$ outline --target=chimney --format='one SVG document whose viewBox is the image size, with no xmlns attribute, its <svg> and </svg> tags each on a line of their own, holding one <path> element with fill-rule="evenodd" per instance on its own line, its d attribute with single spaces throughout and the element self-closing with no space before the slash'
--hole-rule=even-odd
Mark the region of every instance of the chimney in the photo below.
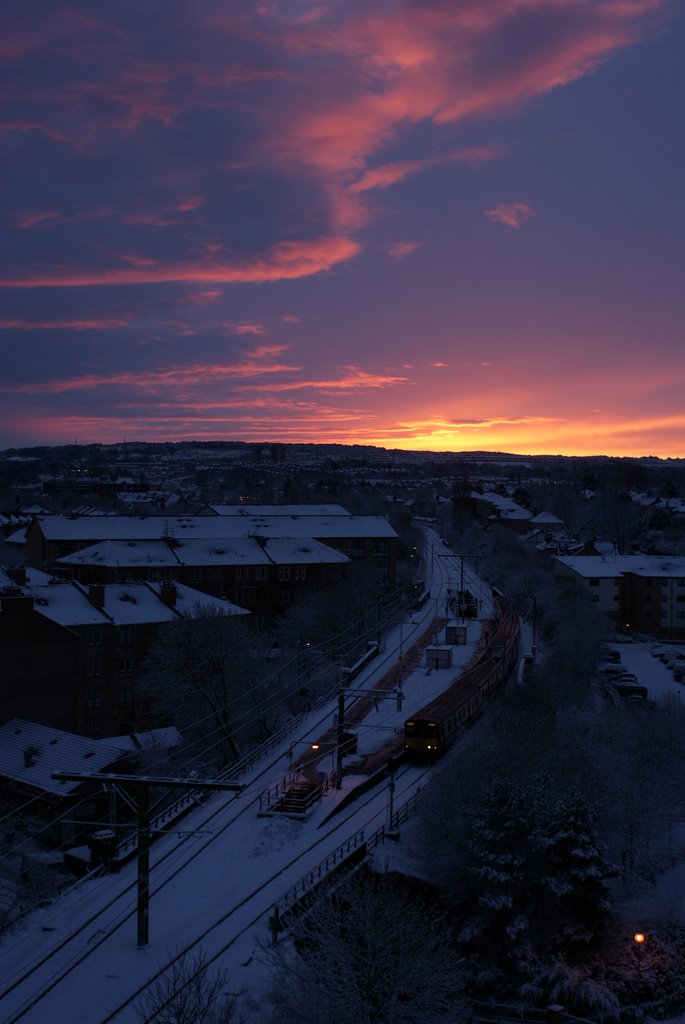
<svg viewBox="0 0 685 1024">
<path fill-rule="evenodd" d="M 172 583 L 165 582 L 161 584 L 160 591 L 160 597 L 163 603 L 169 608 L 174 609 L 176 605 L 177 597 L 177 587 Z"/>
<path fill-rule="evenodd" d="M 14 583 L 21 587 L 27 585 L 27 574 L 25 566 L 15 566 L 17 567 L 12 567 L 7 570 L 8 574 Z"/>
<path fill-rule="evenodd" d="M 91 603 L 96 609 L 100 610 L 104 609 L 105 601 L 105 586 L 102 584 L 89 584 L 89 599 Z"/>
</svg>

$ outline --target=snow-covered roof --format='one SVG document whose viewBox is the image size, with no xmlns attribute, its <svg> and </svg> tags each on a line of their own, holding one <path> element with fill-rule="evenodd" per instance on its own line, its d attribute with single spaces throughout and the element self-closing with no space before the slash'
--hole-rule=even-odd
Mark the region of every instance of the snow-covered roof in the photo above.
<svg viewBox="0 0 685 1024">
<path fill-rule="evenodd" d="M 0 727 L 0 776 L 49 793 L 64 795 L 74 790 L 80 783 L 73 781 L 61 781 L 52 779 L 52 773 L 59 771 L 94 773 L 109 767 L 123 756 L 125 749 L 116 738 L 106 742 L 93 740 L 85 737 L 21 719 L 15 717 Z"/>
<path fill-rule="evenodd" d="M 161 567 L 176 566 L 178 561 L 171 546 L 162 540 L 104 540 L 99 543 L 89 546 L 57 560 L 60 564 L 115 567 L 120 565 L 127 567 Z"/>
<path fill-rule="evenodd" d="M 633 555 L 607 555 L 597 556 L 580 555 L 559 557 L 555 560 L 583 577 L 594 578 L 612 578 L 627 573 L 654 578 L 685 578 L 685 556 Z"/>
<path fill-rule="evenodd" d="M 112 624 L 121 625 L 150 624 L 176 620 L 180 615 L 198 615 L 198 610 L 209 607 L 218 612 L 231 615 L 250 614 L 247 610 L 228 601 L 180 584 L 175 584 L 175 598 L 173 607 L 169 606 L 162 597 L 162 584 L 143 581 L 98 585 L 93 591 L 98 595 L 96 600 L 91 600 L 91 589 L 73 581 L 55 581 L 43 586 L 22 586 L 22 595 L 33 597 L 35 611 L 54 622 L 66 627 Z"/>
<path fill-rule="evenodd" d="M 26 526 L 23 526 L 6 537 L 5 539 L 7 543 L 24 546 L 26 543 Z"/>
<path fill-rule="evenodd" d="M 269 557 L 256 538 L 234 537 L 187 539 L 179 542 L 174 552 L 178 564 L 189 566 L 210 565 L 254 565 L 269 564 Z"/>
<path fill-rule="evenodd" d="M 563 525 L 563 520 L 552 513 L 547 511 L 543 511 L 535 516 L 530 520 L 530 524 L 535 526 L 556 525 Z"/>
<path fill-rule="evenodd" d="M 515 502 L 510 497 L 505 495 L 501 495 L 496 492 L 489 491 L 481 494 L 477 492 L 472 492 L 472 497 L 479 501 L 487 503 L 497 511 L 490 518 L 496 519 L 529 520 L 532 518 L 532 513 Z"/>
<path fill-rule="evenodd" d="M 175 611 L 178 615 L 193 616 L 204 613 L 208 609 L 220 614 L 235 615 L 250 615 L 249 611 L 225 599 L 213 596 L 180 583 L 173 583 L 176 593 Z M 143 585 L 160 597 L 164 584 L 148 582 Z M 127 589 L 131 590 L 131 584 Z"/>
<path fill-rule="evenodd" d="M 265 549 L 271 562 L 284 565 L 311 564 L 343 564 L 350 561 L 346 556 L 326 545 L 311 539 L 274 538 L 267 540 Z"/>
<path fill-rule="evenodd" d="M 114 743 L 123 750 L 134 752 L 145 750 L 167 750 L 182 744 L 183 736 L 176 727 L 170 726 L 117 737 L 113 739 L 104 739 L 91 742 L 107 745 Z"/>
<path fill-rule="evenodd" d="M 21 568 L 20 572 L 25 574 L 25 580 L 28 585 L 36 586 L 47 585 L 52 577 L 47 572 L 28 566 Z M 12 574 L 16 571 L 9 567 L 4 567 L 0 566 L 0 588 L 7 587 L 15 587 L 23 584 L 18 581 L 18 577 Z"/>
<path fill-rule="evenodd" d="M 271 505 L 240 505 L 208 504 L 204 508 L 214 514 L 220 516 L 264 517 L 295 516 L 345 516 L 349 517 L 350 513 L 341 506 L 336 504 L 293 504 Z"/>
<path fill-rule="evenodd" d="M 162 540 L 166 537 L 177 539 L 223 539 L 261 535 L 273 537 L 349 538 L 360 537 L 386 538 L 395 537 L 396 533 L 387 521 L 379 516 L 317 515 L 303 516 L 297 515 L 231 516 L 200 515 L 196 516 L 147 516 L 75 517 L 46 516 L 36 519 L 47 541 L 127 541 Z"/>
<path fill-rule="evenodd" d="M 24 586 L 22 592 L 33 597 L 35 611 L 54 622 L 67 627 L 85 625 L 101 625 L 107 623 L 107 616 L 90 601 L 87 592 L 75 582 L 55 582 L 42 586 Z"/>
</svg>

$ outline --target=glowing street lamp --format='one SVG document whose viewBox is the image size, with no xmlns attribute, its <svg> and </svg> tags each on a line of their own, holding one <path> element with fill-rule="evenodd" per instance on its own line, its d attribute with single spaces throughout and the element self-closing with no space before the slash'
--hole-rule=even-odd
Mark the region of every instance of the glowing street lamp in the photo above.
<svg viewBox="0 0 685 1024">
<path fill-rule="evenodd" d="M 636 932 L 633 937 L 636 944 L 637 944 L 638 950 L 643 943 L 644 943 L 645 939 L 645 935 L 640 932 Z"/>
<path fill-rule="evenodd" d="M 288 750 L 289 771 L 292 773 L 294 748 L 298 746 L 306 746 L 312 752 L 318 752 L 320 748 L 320 744 L 317 742 L 301 741 L 297 741 L 291 744 Z"/>
</svg>

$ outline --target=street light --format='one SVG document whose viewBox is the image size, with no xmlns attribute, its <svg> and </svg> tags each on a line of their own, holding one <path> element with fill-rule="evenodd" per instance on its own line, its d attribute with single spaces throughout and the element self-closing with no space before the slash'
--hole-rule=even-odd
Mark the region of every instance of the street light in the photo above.
<svg viewBox="0 0 685 1024">
<path fill-rule="evenodd" d="M 307 745 L 311 752 L 316 752 L 320 749 L 320 745 L 318 742 L 300 741 L 296 741 L 291 743 L 288 750 L 289 772 L 292 772 L 294 747 L 301 745 Z"/>
</svg>

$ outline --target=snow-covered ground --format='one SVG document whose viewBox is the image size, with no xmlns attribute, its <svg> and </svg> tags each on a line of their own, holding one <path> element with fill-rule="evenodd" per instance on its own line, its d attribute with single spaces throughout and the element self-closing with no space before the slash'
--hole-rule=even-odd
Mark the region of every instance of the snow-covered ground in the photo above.
<svg viewBox="0 0 685 1024">
<path fill-rule="evenodd" d="M 638 684 L 647 687 L 649 698 L 656 701 L 668 699 L 685 700 L 685 683 L 676 682 L 670 669 L 657 657 L 651 652 L 654 647 L 665 646 L 674 653 L 681 652 L 685 653 L 685 645 L 659 645 L 652 639 L 632 639 L 619 638 L 609 645 L 619 653 L 621 666 L 637 677 Z"/>
<path fill-rule="evenodd" d="M 246 789 L 239 795 L 215 794 L 153 845 L 151 856 L 150 942 L 141 949 L 136 944 L 136 863 L 129 864 L 119 874 L 86 881 L 46 908 L 37 911 L 0 944 L 0 1024 L 68 1024 L 134 1023 L 138 1020 L 133 1005 L 117 1008 L 179 950 L 202 934 L 201 946 L 211 958 L 221 950 L 221 965 L 230 972 L 233 990 L 247 992 L 256 1006 L 265 1002 L 269 973 L 264 950 L 270 941 L 269 919 L 276 905 L 282 907 L 286 893 L 324 860 L 338 858 L 341 848 L 373 835 L 388 820 L 388 786 L 380 785 L 331 817 L 333 811 L 366 776 L 353 774 L 356 764 L 400 738 L 404 720 L 445 688 L 474 654 L 482 623 L 469 621 L 466 645 L 454 647 L 451 669 L 416 668 L 402 680 L 403 706 L 398 710 L 394 695 L 378 701 L 357 729 L 357 758 L 347 758 L 342 790 L 331 789 L 306 821 L 258 816 L 259 795 L 283 778 L 293 755 L 298 758 L 335 725 L 336 702 L 312 712 L 303 727 L 240 779 Z M 379 657 L 354 681 L 355 688 L 372 688 L 403 658 L 437 615 L 444 616 L 447 590 L 459 581 L 459 562 L 433 535 L 425 565 L 434 567 L 427 582 L 432 595 L 422 610 L 411 615 L 386 641 Z M 666 666 L 651 654 L 649 643 L 616 643 L 624 667 L 635 674 L 654 700 L 684 693 Z M 397 810 L 425 780 L 426 769 L 406 765 L 399 773 L 394 798 Z M 492 615 L 490 588 L 469 571 L 465 583 L 480 601 L 479 615 L 482 620 Z M 378 864 L 394 863 L 404 855 L 401 843 L 380 845 L 374 855 Z M 672 887 L 674 901 L 683 876 L 675 874 L 663 884 Z M 317 768 L 325 772 L 334 766 L 331 752 L 323 756 Z M 530 650 L 530 633 L 524 628 L 522 650 Z M 60 949 L 61 938 L 76 934 L 69 946 Z"/>
<path fill-rule="evenodd" d="M 234 989 L 247 992 L 259 1004 L 268 976 L 262 951 L 270 939 L 269 918 L 288 890 L 326 859 L 338 858 L 341 847 L 369 837 L 387 822 L 388 787 L 382 784 L 330 818 L 332 810 L 366 777 L 353 774 L 355 761 L 348 758 L 342 790 L 331 789 L 307 821 L 257 816 L 259 795 L 285 775 L 293 751 L 305 750 L 332 727 L 337 707 L 335 703 L 312 713 L 305 726 L 240 780 L 246 787 L 239 797 L 224 793 L 213 796 L 152 846 L 151 864 L 150 942 L 141 949 L 136 944 L 136 863 L 129 864 L 118 874 L 85 881 L 48 907 L 35 912 L 0 945 L 0 1022 L 105 1024 L 109 1020 L 130 1024 L 137 1020 L 133 1005 L 116 1009 L 180 949 L 205 932 L 201 945 L 210 957 L 222 949 L 221 965 L 230 971 Z M 467 623 L 467 643 L 454 648 L 451 669 L 417 668 L 402 681 L 403 705 L 399 710 L 394 696 L 379 700 L 358 728 L 357 763 L 401 736 L 404 719 L 444 689 L 473 655 L 482 629 L 478 620 Z M 444 615 L 447 590 L 457 579 L 457 561 L 435 537 L 430 580 L 431 598 L 420 612 L 413 613 L 385 642 L 383 653 L 354 681 L 355 688 L 371 688 L 402 658 L 437 615 Z M 426 769 L 409 766 L 399 772 L 394 797 L 395 810 L 411 797 L 425 778 Z M 479 598 L 481 619 L 492 615 L 489 588 L 469 572 L 465 584 Z M 330 752 L 321 759 L 321 772 L 333 766 Z M 74 933 L 76 937 L 66 948 L 59 948 L 62 939 Z"/>
</svg>

